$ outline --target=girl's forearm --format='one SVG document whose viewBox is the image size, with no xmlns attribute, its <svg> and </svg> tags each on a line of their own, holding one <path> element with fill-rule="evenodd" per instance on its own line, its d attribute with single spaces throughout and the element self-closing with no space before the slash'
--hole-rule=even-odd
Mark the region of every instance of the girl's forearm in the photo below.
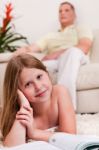
<svg viewBox="0 0 99 150">
<path fill-rule="evenodd" d="M 37 129 L 33 132 L 32 139 L 35 140 L 39 140 L 48 142 L 50 138 L 54 133 L 50 131 L 40 130 L 41 129 Z"/>
<path fill-rule="evenodd" d="M 26 142 L 26 128 L 17 120 L 15 120 L 13 125 L 10 131 L 4 140 L 3 145 L 4 143 L 4 146 L 10 147 L 22 144 Z"/>
</svg>

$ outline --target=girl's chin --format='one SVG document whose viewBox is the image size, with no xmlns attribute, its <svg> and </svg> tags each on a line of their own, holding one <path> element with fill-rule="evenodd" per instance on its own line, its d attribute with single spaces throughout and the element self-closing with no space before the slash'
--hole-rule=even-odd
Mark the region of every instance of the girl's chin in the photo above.
<svg viewBox="0 0 99 150">
<path fill-rule="evenodd" d="M 33 101 L 32 98 L 30 102 L 34 103 L 38 103 L 48 101 L 50 98 L 51 94 L 47 91 L 41 95 L 37 97 L 33 98 Z"/>
<path fill-rule="evenodd" d="M 34 100 L 29 103 L 41 103 L 49 101 L 49 97 L 41 97 L 43 98 L 39 97 L 41 98 L 36 98 L 35 102 Z"/>
</svg>

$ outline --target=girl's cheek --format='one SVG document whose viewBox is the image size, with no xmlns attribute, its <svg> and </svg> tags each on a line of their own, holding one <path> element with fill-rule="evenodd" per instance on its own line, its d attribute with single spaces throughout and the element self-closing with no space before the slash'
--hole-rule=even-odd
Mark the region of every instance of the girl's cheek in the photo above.
<svg viewBox="0 0 99 150">
<path fill-rule="evenodd" d="M 35 96 L 35 92 L 33 88 L 27 88 L 26 90 L 25 88 L 23 92 L 25 96 L 28 100 L 34 97 Z"/>
<path fill-rule="evenodd" d="M 34 93 L 30 91 L 25 91 L 25 93 L 24 93 L 27 98 L 30 99 L 31 99 L 32 96 L 33 98 L 34 94 Z"/>
</svg>

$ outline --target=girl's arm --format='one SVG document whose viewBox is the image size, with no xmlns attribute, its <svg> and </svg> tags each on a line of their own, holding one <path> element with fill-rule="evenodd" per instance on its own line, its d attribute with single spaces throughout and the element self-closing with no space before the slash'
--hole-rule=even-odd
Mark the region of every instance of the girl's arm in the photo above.
<svg viewBox="0 0 99 150">
<path fill-rule="evenodd" d="M 12 126 L 10 131 L 4 140 L 4 145 L 8 147 L 17 145 L 22 144 L 26 142 L 26 127 L 25 126 L 21 124 L 19 120 L 15 119 L 15 120 Z M 17 90 L 18 96 L 18 102 L 20 106 L 20 111 L 23 112 L 24 112 L 24 106 L 26 106 L 30 107 L 30 105 L 28 101 L 20 90 L 19 89 Z"/>
<path fill-rule="evenodd" d="M 15 120 L 13 125 L 10 131 L 4 140 L 3 145 L 4 143 L 4 146 L 10 147 L 22 144 L 26 142 L 26 128 L 17 120 Z"/>
<path fill-rule="evenodd" d="M 19 121 L 19 123 L 25 127 L 26 127 L 26 133 L 28 138 L 30 139 L 37 140 L 48 141 L 51 135 L 52 137 L 53 133 L 51 132 L 38 129 L 35 128 L 34 120 L 33 115 L 33 107 L 32 109 L 27 99 L 22 92 L 21 90 L 20 92 L 19 88 L 17 92 L 18 94 L 18 101 L 21 108 L 24 108 L 22 109 L 21 109 L 17 112 L 16 117 L 17 121 Z"/>
<path fill-rule="evenodd" d="M 53 134 L 53 132 L 43 130 L 39 129 L 38 130 L 35 126 L 33 115 L 33 109 L 29 106 L 23 106 L 23 109 L 21 109 L 17 112 L 16 117 L 17 120 L 25 127 L 26 127 L 26 134 L 28 138 L 29 139 L 38 140 L 45 141 L 49 141 L 49 139 Z"/>
<path fill-rule="evenodd" d="M 59 122 L 58 131 L 69 133 L 74 134 L 76 133 L 76 120 L 75 116 L 76 117 L 72 102 L 71 103 L 71 99 L 69 93 L 66 89 L 65 87 L 61 86 L 59 87 L 58 88 L 58 92 L 56 93 L 60 94 L 58 96 L 58 100 L 59 116 Z"/>
<path fill-rule="evenodd" d="M 35 129 L 33 133 L 32 134 L 31 139 L 38 141 L 44 141 L 48 142 L 50 138 L 50 136 L 51 138 L 54 133 L 54 132 L 38 129 Z"/>
</svg>

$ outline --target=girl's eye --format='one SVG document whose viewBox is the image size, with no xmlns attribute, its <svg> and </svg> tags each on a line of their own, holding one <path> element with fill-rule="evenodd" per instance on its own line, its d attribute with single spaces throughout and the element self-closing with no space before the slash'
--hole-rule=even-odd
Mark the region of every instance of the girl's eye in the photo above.
<svg viewBox="0 0 99 150">
<path fill-rule="evenodd" d="M 42 78 L 42 74 L 41 74 L 37 76 L 37 79 L 41 79 Z"/>
<path fill-rule="evenodd" d="M 27 87 L 31 85 L 33 83 L 29 82 L 24 86 Z"/>
</svg>

